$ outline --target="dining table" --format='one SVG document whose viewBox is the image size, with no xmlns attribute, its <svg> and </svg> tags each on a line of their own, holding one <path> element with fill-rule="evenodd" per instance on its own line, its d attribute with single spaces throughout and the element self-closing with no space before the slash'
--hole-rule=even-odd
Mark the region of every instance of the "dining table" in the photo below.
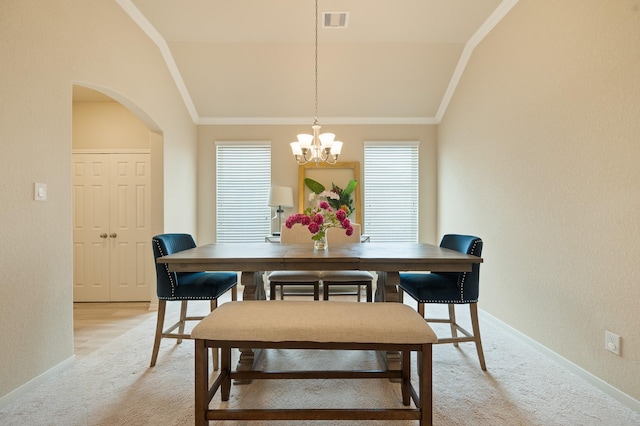
<svg viewBox="0 0 640 426">
<path fill-rule="evenodd" d="M 325 250 L 315 250 L 313 244 L 281 244 L 269 242 L 243 243 L 231 243 L 223 242 L 203 245 L 158 258 L 156 262 L 166 264 L 169 271 L 177 272 L 224 271 L 235 271 L 240 273 L 240 283 L 243 288 L 242 300 L 266 300 L 265 281 L 265 273 L 269 271 L 282 270 L 316 270 L 321 271 L 338 270 L 362 270 L 376 272 L 377 279 L 374 302 L 402 302 L 402 295 L 398 287 L 401 271 L 446 272 L 470 272 L 473 264 L 482 263 L 482 258 L 426 243 L 398 242 L 377 242 L 331 245 Z M 237 370 L 252 369 L 257 360 L 258 356 L 251 348 L 242 349 Z M 395 356 L 388 354 L 384 360 L 388 363 L 399 363 Z"/>
</svg>

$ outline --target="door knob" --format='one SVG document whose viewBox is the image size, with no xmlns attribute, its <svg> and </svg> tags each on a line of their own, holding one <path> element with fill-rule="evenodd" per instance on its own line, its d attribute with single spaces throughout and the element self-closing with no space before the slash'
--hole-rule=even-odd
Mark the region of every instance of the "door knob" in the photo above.
<svg viewBox="0 0 640 426">
<path fill-rule="evenodd" d="M 101 238 L 106 238 L 109 236 L 105 233 L 103 233 L 98 236 Z"/>
<path fill-rule="evenodd" d="M 117 234 L 116 233 L 113 233 L 109 234 L 109 237 L 112 238 L 116 238 L 117 236 Z"/>
</svg>

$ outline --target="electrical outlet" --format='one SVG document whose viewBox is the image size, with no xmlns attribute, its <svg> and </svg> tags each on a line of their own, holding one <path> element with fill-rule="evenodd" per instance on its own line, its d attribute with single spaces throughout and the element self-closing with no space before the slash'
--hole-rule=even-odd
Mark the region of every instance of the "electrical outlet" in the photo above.
<svg viewBox="0 0 640 426">
<path fill-rule="evenodd" d="M 605 349 L 617 355 L 620 355 L 620 336 L 617 335 L 609 331 L 605 331 Z"/>
</svg>

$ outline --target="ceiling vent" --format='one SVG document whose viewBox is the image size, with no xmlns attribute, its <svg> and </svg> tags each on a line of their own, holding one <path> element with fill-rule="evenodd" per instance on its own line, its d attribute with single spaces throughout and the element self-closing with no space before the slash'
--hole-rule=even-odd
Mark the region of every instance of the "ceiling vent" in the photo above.
<svg viewBox="0 0 640 426">
<path fill-rule="evenodd" d="M 347 28 L 349 16 L 349 12 L 323 12 L 322 24 L 323 28 Z"/>
</svg>

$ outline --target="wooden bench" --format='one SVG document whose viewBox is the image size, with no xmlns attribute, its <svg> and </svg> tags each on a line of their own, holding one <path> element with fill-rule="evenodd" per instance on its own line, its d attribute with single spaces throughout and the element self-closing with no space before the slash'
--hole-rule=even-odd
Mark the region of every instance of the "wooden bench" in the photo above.
<svg viewBox="0 0 640 426">
<path fill-rule="evenodd" d="M 432 421 L 432 344 L 438 340 L 430 327 L 416 311 L 401 303 L 364 303 L 325 301 L 237 301 L 223 304 L 201 321 L 191 332 L 195 342 L 195 425 L 207 425 L 210 420 L 419 420 L 421 425 L 430 425 Z M 387 378 L 396 380 L 401 387 L 403 404 L 409 408 L 299 409 L 209 409 L 210 402 L 220 388 L 222 401 L 229 401 L 232 380 L 268 379 L 348 379 Z M 338 371 L 239 371 L 231 369 L 231 348 L 251 348 L 398 351 L 401 355 L 400 368 L 396 370 Z M 221 367 L 219 375 L 209 388 L 208 352 L 210 348 L 221 348 Z M 411 381 L 411 351 L 417 352 L 418 392 Z M 412 400 L 416 408 L 409 407 Z"/>
</svg>

